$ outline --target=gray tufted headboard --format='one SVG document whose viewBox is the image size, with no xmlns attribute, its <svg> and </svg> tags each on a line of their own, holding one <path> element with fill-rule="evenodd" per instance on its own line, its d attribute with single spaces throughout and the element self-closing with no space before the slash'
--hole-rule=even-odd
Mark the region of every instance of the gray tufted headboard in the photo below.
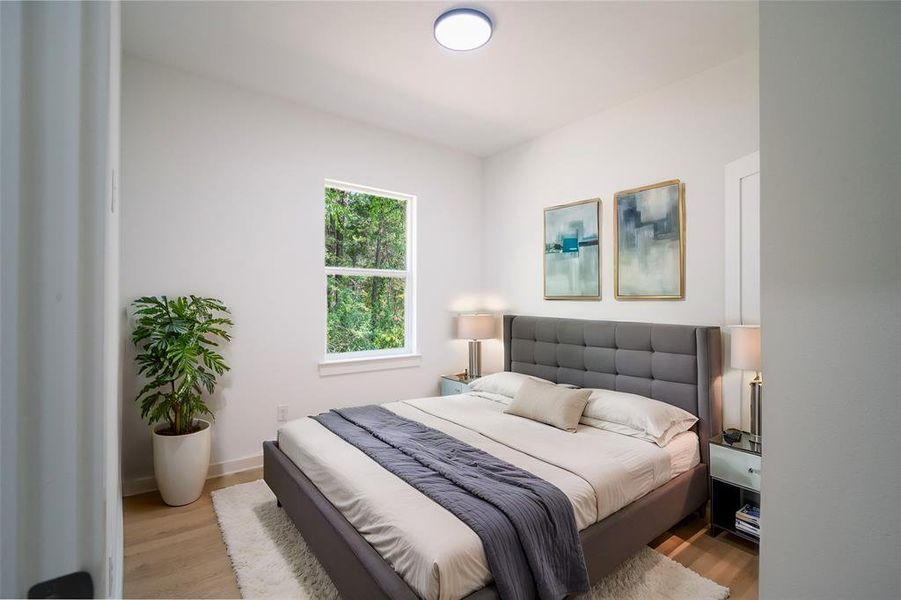
<svg viewBox="0 0 901 600">
<path fill-rule="evenodd" d="M 707 440 L 721 431 L 721 340 L 719 327 L 622 322 L 504 315 L 505 371 L 524 373 L 559 383 L 567 383 L 583 387 L 602 388 L 638 394 L 669 403 L 698 416 L 697 432 L 699 436 L 702 462 L 707 463 Z"/>
</svg>

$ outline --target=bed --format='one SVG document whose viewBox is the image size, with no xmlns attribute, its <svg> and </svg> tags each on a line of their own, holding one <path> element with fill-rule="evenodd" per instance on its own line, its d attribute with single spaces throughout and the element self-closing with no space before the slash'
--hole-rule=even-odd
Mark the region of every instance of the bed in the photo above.
<svg viewBox="0 0 901 600">
<path fill-rule="evenodd" d="M 504 319 L 505 371 L 530 375 L 558 383 L 635 393 L 677 406 L 699 417 L 695 427 L 663 448 L 611 432 L 585 428 L 574 435 L 504 413 L 505 399 L 488 393 L 410 400 L 384 405 L 391 411 L 446 433 L 539 476 L 561 489 L 572 502 L 590 580 L 594 583 L 643 546 L 693 512 L 704 509 L 707 499 L 707 440 L 720 429 L 720 341 L 719 328 L 550 318 L 507 315 Z M 301 419 L 280 430 L 278 441 L 264 443 L 264 478 L 334 582 L 343 598 L 497 598 L 477 537 L 464 524 L 311 419 Z"/>
</svg>

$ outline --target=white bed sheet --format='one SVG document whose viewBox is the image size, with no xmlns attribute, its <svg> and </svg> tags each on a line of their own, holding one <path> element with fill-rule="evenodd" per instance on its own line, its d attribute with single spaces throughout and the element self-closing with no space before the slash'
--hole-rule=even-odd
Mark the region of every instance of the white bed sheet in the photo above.
<svg viewBox="0 0 901 600">
<path fill-rule="evenodd" d="M 697 436 L 691 431 L 677 437 L 665 448 L 619 434 L 583 426 L 574 434 L 522 418 L 504 414 L 505 398 L 491 394 L 474 393 L 404 401 L 383 405 L 390 410 L 444 432 L 545 479 L 563 491 L 573 505 L 576 522 L 580 530 L 600 520 L 699 463 Z M 431 600 L 458 599 L 489 583 L 491 578 L 480 539 L 471 529 L 453 515 L 311 419 L 305 418 L 285 424 L 277 433 L 280 448 L 421 597 Z"/>
<path fill-rule="evenodd" d="M 697 435 L 694 431 L 687 431 L 676 435 L 672 438 L 667 446 L 663 448 L 670 456 L 671 473 L 670 478 L 675 477 L 689 470 L 700 463 L 700 450 L 699 439 Z"/>
</svg>

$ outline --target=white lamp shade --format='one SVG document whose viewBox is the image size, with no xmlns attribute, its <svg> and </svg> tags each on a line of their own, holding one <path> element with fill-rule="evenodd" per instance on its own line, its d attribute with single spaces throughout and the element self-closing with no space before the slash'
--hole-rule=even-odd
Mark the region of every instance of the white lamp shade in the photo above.
<svg viewBox="0 0 901 600">
<path fill-rule="evenodd" d="M 466 314 L 458 316 L 458 338 L 463 339 L 475 340 L 488 339 L 495 337 L 495 331 L 496 321 L 494 315 L 488 314 Z"/>
<path fill-rule="evenodd" d="M 761 353 L 760 330 L 759 326 L 742 326 L 730 328 L 731 342 L 731 366 L 736 369 L 759 371 L 761 370 Z"/>
</svg>

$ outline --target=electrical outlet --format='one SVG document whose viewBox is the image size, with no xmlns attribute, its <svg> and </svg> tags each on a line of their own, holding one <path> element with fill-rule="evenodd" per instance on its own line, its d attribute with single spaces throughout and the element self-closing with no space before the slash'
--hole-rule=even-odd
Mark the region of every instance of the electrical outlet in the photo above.
<svg viewBox="0 0 901 600">
<path fill-rule="evenodd" d="M 282 423 L 287 422 L 288 418 L 287 413 L 288 415 L 288 405 L 277 405 L 277 422 Z"/>
</svg>

